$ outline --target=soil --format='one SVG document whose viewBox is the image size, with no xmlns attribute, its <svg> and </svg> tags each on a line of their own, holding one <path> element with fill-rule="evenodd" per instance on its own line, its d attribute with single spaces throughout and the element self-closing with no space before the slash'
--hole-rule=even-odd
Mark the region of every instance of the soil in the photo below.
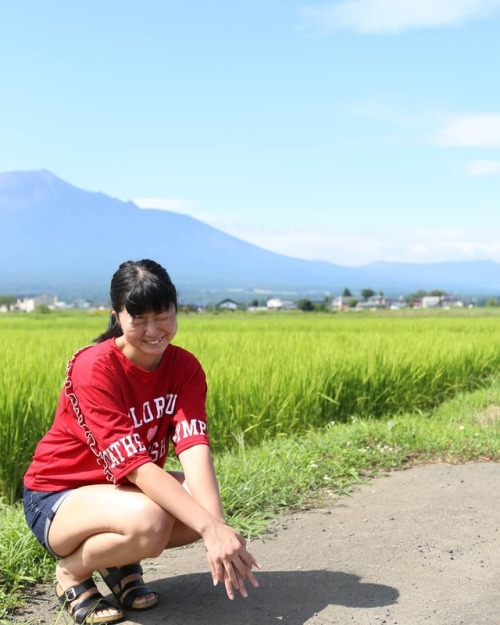
<svg viewBox="0 0 500 625">
<path fill-rule="evenodd" d="M 147 582 L 160 596 L 160 602 L 153 610 L 127 613 L 124 625 L 342 625 L 500 625 L 500 464 L 487 462 L 458 465 L 434 464 L 419 466 L 375 478 L 325 507 L 283 516 L 266 537 L 252 542 L 251 550 L 264 567 L 258 572 L 259 588 L 248 587 L 249 597 L 229 601 L 222 586 L 214 587 L 206 568 L 203 544 L 165 552 L 159 559 L 143 562 Z M 70 623 L 69 618 L 56 605 L 53 587 L 39 586 L 13 622 L 28 622 L 33 624 Z"/>
</svg>

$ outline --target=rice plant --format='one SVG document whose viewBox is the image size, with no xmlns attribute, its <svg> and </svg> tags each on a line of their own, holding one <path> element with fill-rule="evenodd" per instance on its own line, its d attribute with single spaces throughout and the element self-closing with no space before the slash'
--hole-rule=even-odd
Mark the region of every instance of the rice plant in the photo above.
<svg viewBox="0 0 500 625">
<path fill-rule="evenodd" d="M 431 409 L 459 392 L 473 390 L 485 384 L 498 371 L 500 363 L 500 316 L 469 314 L 448 316 L 372 316 L 352 314 L 179 315 L 179 334 L 175 342 L 196 354 L 205 369 L 209 386 L 208 407 L 211 441 L 215 451 L 229 450 L 274 438 L 303 434 L 312 429 L 357 418 L 370 419 Z M 66 362 L 77 349 L 88 343 L 106 326 L 107 318 L 101 314 L 81 313 L 72 315 L 6 315 L 0 318 L 0 337 L 3 359 L 0 375 L 0 495 L 9 503 L 19 498 L 22 477 L 38 440 L 51 423 L 64 376 Z"/>
</svg>

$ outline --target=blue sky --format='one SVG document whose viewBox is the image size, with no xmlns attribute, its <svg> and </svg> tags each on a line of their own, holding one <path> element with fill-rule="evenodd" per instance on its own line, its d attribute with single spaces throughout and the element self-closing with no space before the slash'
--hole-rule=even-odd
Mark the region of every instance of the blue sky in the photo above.
<svg viewBox="0 0 500 625">
<path fill-rule="evenodd" d="M 84 0 L 0 0 L 0 171 L 47 169 L 75 186 L 154 207 L 186 213 L 245 240 L 283 254 L 353 266 L 381 260 L 412 262 L 491 259 L 500 262 L 500 85 L 497 72 L 500 55 L 500 0 L 303 0 Z"/>
</svg>

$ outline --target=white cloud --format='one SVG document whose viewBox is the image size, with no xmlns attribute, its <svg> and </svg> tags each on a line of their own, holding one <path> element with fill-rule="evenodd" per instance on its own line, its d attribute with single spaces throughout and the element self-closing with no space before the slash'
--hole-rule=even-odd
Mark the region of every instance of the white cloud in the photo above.
<svg viewBox="0 0 500 625">
<path fill-rule="evenodd" d="M 377 257 L 378 247 L 378 240 L 370 234 L 356 233 L 338 233 L 322 227 L 271 228 L 260 224 L 239 222 L 220 216 L 199 216 L 198 218 L 211 226 L 247 242 L 277 253 L 297 258 L 312 260 L 324 260 L 339 264 L 352 265 L 358 265 L 368 261 L 373 257 Z"/>
<path fill-rule="evenodd" d="M 219 218 L 205 219 L 207 223 L 227 233 L 271 251 L 289 256 L 311 260 L 323 260 L 337 264 L 351 266 L 357 266 L 382 260 L 396 262 L 439 262 L 453 260 L 479 260 L 490 259 L 500 261 L 500 242 L 490 229 L 473 232 L 454 228 L 444 229 L 416 228 L 409 230 L 370 232 L 348 231 L 341 232 L 337 229 L 320 227 L 309 227 L 277 230 L 262 226 L 229 222 Z"/>
<path fill-rule="evenodd" d="M 396 238 L 397 242 L 391 238 L 385 238 L 383 247 L 385 254 L 383 259 L 397 262 L 428 262 L 490 260 L 500 261 L 500 243 L 488 230 L 471 232 L 452 229 L 440 229 L 418 228 L 410 231 L 397 233 Z"/>
<path fill-rule="evenodd" d="M 309 228 L 276 230 L 272 231 L 266 230 L 246 230 L 240 237 L 265 248 L 283 254 L 294 257 L 312 260 L 325 260 L 339 264 L 357 265 L 369 262 L 371 258 L 377 258 L 381 252 L 380 243 L 377 237 L 370 233 L 356 233 L 332 231 L 326 228 L 313 228 Z"/>
<path fill-rule="evenodd" d="M 185 200 L 162 198 L 136 198 L 132 200 L 139 208 L 163 210 L 184 213 L 195 207 L 193 203 Z"/>
<path fill-rule="evenodd" d="M 460 114 L 454 115 L 445 123 L 442 126 L 433 137 L 433 142 L 444 147 L 469 147 L 496 148 L 500 147 L 500 114 Z"/>
<path fill-rule="evenodd" d="M 222 231 L 265 249 L 288 256 L 310 260 L 324 260 L 338 265 L 357 266 L 382 260 L 395 262 L 426 263 L 454 260 L 482 260 L 487 259 L 500 261 L 500 242 L 490 229 L 480 232 L 465 231 L 454 228 L 445 229 L 415 228 L 411 230 L 389 231 L 340 231 L 335 228 L 318 225 L 290 228 L 270 228 L 264 225 L 234 222 L 220 217 L 211 217 L 203 216 L 201 220 Z"/>
<path fill-rule="evenodd" d="M 471 19 L 484 18 L 500 9 L 500 0 L 343 0 L 335 3 L 331 2 L 322 6 L 309 6 L 300 12 L 307 22 L 324 31 L 349 30 L 360 33 L 398 33 L 413 29 L 442 27 L 449 25 L 459 24 Z"/>
<path fill-rule="evenodd" d="M 410 259 L 417 260 L 420 255 L 425 262 L 439 262 L 447 260 L 461 260 L 465 261 L 490 259 L 495 260 L 500 260 L 500 244 L 491 233 L 486 230 L 467 231 L 455 228 L 441 229 L 417 228 L 406 233 L 402 233 L 402 239 L 406 244 Z"/>
<path fill-rule="evenodd" d="M 424 137 L 425 141 L 441 147 L 496 149 L 500 148 L 500 113 L 456 113 L 439 110 L 425 109 L 418 112 L 405 110 L 404 107 L 384 101 L 366 99 L 355 103 L 350 106 L 347 113 L 378 121 L 385 121 L 392 124 L 400 134 L 396 135 L 386 135 L 384 141 L 399 142 L 406 140 L 417 133 Z M 482 165 L 482 171 L 475 171 L 475 165 L 469 173 L 478 175 L 496 173 L 496 168 L 486 165 L 495 161 L 480 161 L 479 169 Z"/>
<path fill-rule="evenodd" d="M 480 176 L 484 177 L 495 176 L 500 175 L 500 161 L 486 160 L 476 160 L 470 162 L 467 167 L 467 173 L 473 176 Z"/>
</svg>

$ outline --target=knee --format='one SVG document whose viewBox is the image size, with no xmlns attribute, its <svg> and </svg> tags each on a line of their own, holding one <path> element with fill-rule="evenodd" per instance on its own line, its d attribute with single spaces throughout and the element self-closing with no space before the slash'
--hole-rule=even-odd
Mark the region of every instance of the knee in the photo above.
<svg viewBox="0 0 500 625">
<path fill-rule="evenodd" d="M 151 500 L 144 499 L 136 508 L 130 516 L 130 532 L 132 541 L 136 544 L 143 557 L 158 557 L 164 550 L 169 540 L 174 523 L 174 517 Z"/>
</svg>

